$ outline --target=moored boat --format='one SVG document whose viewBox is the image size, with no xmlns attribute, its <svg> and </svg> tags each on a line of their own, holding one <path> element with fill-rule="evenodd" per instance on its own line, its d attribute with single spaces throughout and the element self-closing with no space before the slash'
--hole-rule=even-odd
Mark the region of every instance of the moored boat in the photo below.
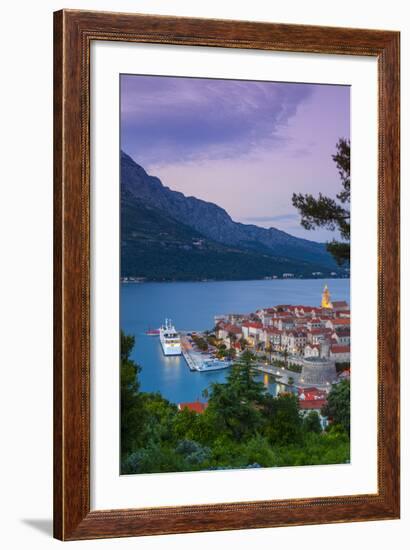
<svg viewBox="0 0 410 550">
<path fill-rule="evenodd" d="M 159 330 L 160 341 L 161 345 L 164 355 L 169 356 L 174 356 L 181 355 L 181 341 L 179 333 L 177 332 L 170 319 L 166 319 L 164 324 Z"/>
<path fill-rule="evenodd" d="M 209 371 L 220 370 L 225 369 L 230 367 L 232 363 L 229 361 L 223 361 L 215 359 L 209 359 L 203 361 L 199 364 L 197 365 L 196 370 L 203 372 Z"/>
</svg>

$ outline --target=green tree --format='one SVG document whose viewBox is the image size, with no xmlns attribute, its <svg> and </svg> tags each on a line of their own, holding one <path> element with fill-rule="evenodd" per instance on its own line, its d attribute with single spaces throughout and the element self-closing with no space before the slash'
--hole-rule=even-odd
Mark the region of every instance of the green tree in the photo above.
<svg viewBox="0 0 410 550">
<path fill-rule="evenodd" d="M 323 227 L 333 231 L 338 230 L 340 235 L 340 240 L 333 240 L 327 244 L 327 249 L 333 256 L 340 266 L 350 261 L 350 140 L 340 138 L 336 146 L 336 153 L 331 157 L 336 164 L 341 181 L 342 187 L 341 191 L 336 195 L 336 199 L 330 198 L 320 193 L 317 199 L 311 194 L 293 194 L 292 199 L 293 206 L 298 209 L 301 215 L 301 224 L 305 229 L 313 230 L 317 227 Z"/>
<path fill-rule="evenodd" d="M 223 431 L 231 436 L 235 441 L 239 441 L 256 433 L 263 423 L 262 407 L 267 397 L 265 388 L 262 382 L 255 380 L 252 371 L 254 357 L 251 352 L 245 351 L 237 362 L 233 365 L 225 384 L 215 383 L 211 385 L 208 407 L 204 414 L 214 419 L 216 431 Z"/>
<path fill-rule="evenodd" d="M 216 356 L 218 359 L 222 359 L 226 357 L 227 353 L 227 351 L 222 349 L 218 349 L 217 353 L 216 351 Z"/>
<path fill-rule="evenodd" d="M 319 434 L 320 426 L 317 414 L 302 418 L 299 412 L 297 397 L 291 394 L 281 394 L 275 399 L 254 376 L 255 356 L 247 349 L 235 363 L 224 384 L 214 384 L 202 393 L 208 401 L 208 406 L 202 414 L 185 409 L 181 411 L 158 393 L 140 392 L 138 377 L 140 367 L 130 358 L 135 341 L 134 337 L 121 334 L 121 473 L 126 474 L 187 471 L 209 469 L 254 467 L 291 466 L 310 464 L 334 464 L 348 462 L 350 454 L 349 436 L 342 424 L 346 413 L 342 406 L 345 402 L 347 386 L 343 388 L 343 383 L 333 387 L 329 397 L 329 406 L 332 410 L 334 422 L 326 432 Z"/>
<path fill-rule="evenodd" d="M 295 395 L 288 393 L 284 393 L 275 398 L 268 401 L 266 407 L 268 422 L 266 433 L 271 443 L 283 445 L 296 444 L 301 443 L 302 433 L 302 420 L 299 413 L 298 400 Z"/>
<path fill-rule="evenodd" d="M 126 335 L 121 329 L 120 340 L 120 355 L 121 361 L 128 361 L 130 360 L 130 356 L 135 345 L 135 337 L 132 335 Z"/>
<path fill-rule="evenodd" d="M 173 428 L 175 423 L 175 420 L 178 415 L 178 410 L 176 405 L 163 398 L 158 391 L 157 393 L 142 393 L 143 400 L 145 427 L 145 438 L 143 442 L 145 444 L 151 443 L 173 445 L 176 441 Z"/>
<path fill-rule="evenodd" d="M 253 367 L 255 360 L 254 354 L 250 351 L 246 350 L 232 367 L 227 379 L 227 383 L 236 389 L 239 395 L 244 399 L 254 403 L 262 403 L 266 395 L 266 389 L 262 382 L 255 380 L 253 373 Z"/>
<path fill-rule="evenodd" d="M 142 396 L 139 390 L 140 384 L 139 385 L 138 375 L 141 369 L 130 357 L 135 341 L 135 336 L 126 336 L 121 330 L 121 349 L 120 353 L 121 363 L 120 381 L 121 391 L 121 453 L 124 455 L 133 450 L 142 440 L 143 435 L 145 418 L 143 400 Z"/>
<path fill-rule="evenodd" d="M 166 472 L 188 471 L 192 469 L 189 464 L 185 461 L 183 456 L 177 452 L 175 448 L 159 445 L 151 442 L 148 446 L 139 449 L 128 455 L 122 459 L 122 466 L 121 470 L 123 474 L 157 473 Z"/>
<path fill-rule="evenodd" d="M 322 428 L 319 416 L 317 412 L 315 411 L 311 411 L 304 417 L 303 422 L 303 427 L 306 432 L 320 433 L 322 432 Z"/>
<path fill-rule="evenodd" d="M 179 442 L 176 448 L 176 452 L 184 457 L 184 459 L 189 465 L 194 466 L 200 465 L 209 459 L 211 454 L 210 449 L 201 445 L 194 440 L 184 439 Z"/>
<path fill-rule="evenodd" d="M 272 446 L 266 437 L 264 437 L 258 434 L 247 442 L 243 447 L 242 452 L 244 456 L 244 461 L 246 465 L 255 465 L 263 467 L 269 467 L 276 466 L 276 454 Z"/>
<path fill-rule="evenodd" d="M 199 336 L 194 336 L 192 337 L 197 347 L 202 351 L 207 351 L 208 349 L 208 344 L 205 339 Z"/>
<path fill-rule="evenodd" d="M 344 380 L 336 384 L 334 384 L 328 396 L 327 403 L 322 409 L 322 415 L 329 417 L 333 420 L 334 424 L 342 426 L 345 431 L 349 434 L 350 432 L 350 383 L 348 380 Z"/>
<path fill-rule="evenodd" d="M 187 408 L 183 408 L 177 415 L 174 420 L 173 427 L 174 432 L 176 439 L 180 440 L 183 439 L 196 439 L 198 435 L 199 414 L 194 411 L 192 411 Z"/>
</svg>

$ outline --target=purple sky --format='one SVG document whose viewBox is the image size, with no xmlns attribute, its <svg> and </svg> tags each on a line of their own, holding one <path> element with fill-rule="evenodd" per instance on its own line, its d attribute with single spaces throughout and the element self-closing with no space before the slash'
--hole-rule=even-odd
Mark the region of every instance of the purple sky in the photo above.
<svg viewBox="0 0 410 550">
<path fill-rule="evenodd" d="M 234 220 L 266 227 L 273 226 L 297 236 L 320 241 L 331 239 L 335 235 L 324 230 L 306 231 L 300 226 L 298 214 L 291 204 L 292 192 L 315 193 L 321 191 L 334 197 L 341 185 L 332 157 L 339 137 L 350 137 L 350 87 L 344 86 L 166 77 L 121 75 L 121 148 L 149 173 L 159 177 L 167 187 L 213 202 L 226 209 Z"/>
</svg>

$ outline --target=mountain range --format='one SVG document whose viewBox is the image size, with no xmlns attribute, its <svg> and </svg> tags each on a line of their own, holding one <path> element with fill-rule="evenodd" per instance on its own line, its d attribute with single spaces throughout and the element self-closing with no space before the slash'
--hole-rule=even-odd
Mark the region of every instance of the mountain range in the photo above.
<svg viewBox="0 0 410 550">
<path fill-rule="evenodd" d="M 272 276 L 281 276 L 285 273 L 292 273 L 296 276 L 307 277 L 318 271 L 327 276 L 330 272 L 341 273 L 331 255 L 327 252 L 325 244 L 295 237 L 275 228 L 266 229 L 255 225 L 235 222 L 224 209 L 215 204 L 173 190 L 163 185 L 159 178 L 150 175 L 127 154 L 121 151 L 121 277 L 143 277 L 149 280 L 257 279 Z"/>
</svg>

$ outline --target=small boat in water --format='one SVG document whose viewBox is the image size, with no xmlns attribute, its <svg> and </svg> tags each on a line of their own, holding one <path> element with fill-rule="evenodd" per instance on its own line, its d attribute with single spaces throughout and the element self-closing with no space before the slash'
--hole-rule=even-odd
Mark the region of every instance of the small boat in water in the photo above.
<svg viewBox="0 0 410 550">
<path fill-rule="evenodd" d="M 202 363 L 196 366 L 196 370 L 203 372 L 226 369 L 230 367 L 232 363 L 229 361 L 224 361 L 216 359 L 210 359 L 200 362 Z"/>
<path fill-rule="evenodd" d="M 160 334 L 160 329 L 150 329 L 149 327 L 149 329 L 145 331 L 145 334 L 149 336 L 159 336 Z"/>
</svg>

